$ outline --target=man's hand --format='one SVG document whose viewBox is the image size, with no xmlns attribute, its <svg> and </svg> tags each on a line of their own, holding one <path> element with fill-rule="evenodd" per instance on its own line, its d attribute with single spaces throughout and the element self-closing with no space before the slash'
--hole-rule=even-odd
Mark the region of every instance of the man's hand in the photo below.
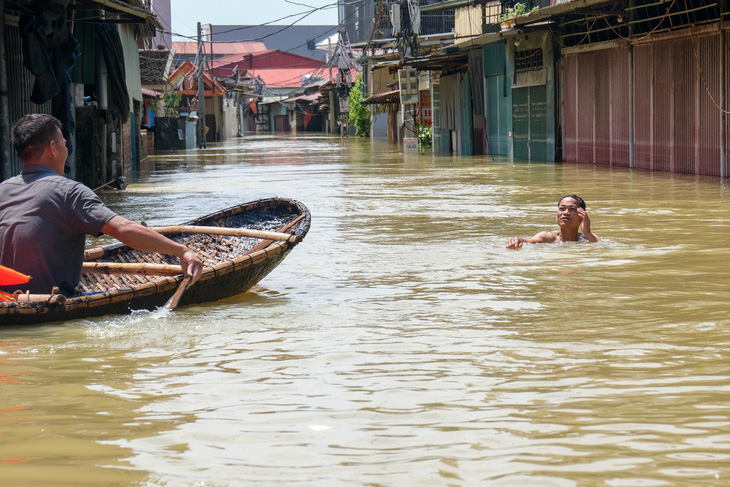
<svg viewBox="0 0 730 487">
<path fill-rule="evenodd" d="M 591 242 L 596 242 L 600 239 L 594 235 L 592 233 L 590 229 L 590 219 L 585 209 L 579 208 L 578 207 L 577 212 L 582 221 L 581 225 L 582 231 L 586 238 Z"/>
<path fill-rule="evenodd" d="M 192 284 L 199 279 L 203 266 L 201 261 L 195 253 L 186 247 L 185 251 L 179 257 L 181 267 L 185 276 L 190 276 L 191 280 L 190 284 Z"/>
<path fill-rule="evenodd" d="M 584 234 L 590 233 L 590 220 L 588 216 L 586 211 L 582 208 L 577 208 L 577 212 L 580 217 L 582 221 L 581 226 L 582 224 L 582 230 Z"/>
<path fill-rule="evenodd" d="M 517 237 L 513 237 L 507 240 L 506 247 L 507 249 L 518 250 L 522 248 L 522 245 L 525 240 L 521 238 Z"/>
</svg>

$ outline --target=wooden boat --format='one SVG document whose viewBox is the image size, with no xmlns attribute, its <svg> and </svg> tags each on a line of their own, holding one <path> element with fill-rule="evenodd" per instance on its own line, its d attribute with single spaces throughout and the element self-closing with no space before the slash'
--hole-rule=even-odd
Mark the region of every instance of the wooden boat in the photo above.
<svg viewBox="0 0 730 487">
<path fill-rule="evenodd" d="M 167 227 L 156 230 L 172 239 L 183 243 L 197 253 L 204 265 L 200 279 L 183 292 L 179 306 L 215 301 L 247 291 L 272 271 L 307 233 L 311 224 L 311 214 L 302 203 L 288 199 L 270 198 L 239 205 L 184 223 L 185 228 Z M 66 299 L 58 295 L 43 296 L 36 300 L 32 297 L 21 295 L 17 301 L 0 301 L 0 325 L 24 325 L 76 319 L 112 314 L 124 314 L 136 310 L 153 310 L 165 305 L 175 293 L 183 279 L 177 258 L 171 256 L 134 250 L 121 243 L 117 243 L 86 251 L 84 269 L 78 289 L 85 294 Z M 213 233 L 231 233 L 235 235 L 221 235 Z M 31 300 L 23 301 L 24 296 Z M 193 231 L 204 233 L 187 233 Z"/>
</svg>

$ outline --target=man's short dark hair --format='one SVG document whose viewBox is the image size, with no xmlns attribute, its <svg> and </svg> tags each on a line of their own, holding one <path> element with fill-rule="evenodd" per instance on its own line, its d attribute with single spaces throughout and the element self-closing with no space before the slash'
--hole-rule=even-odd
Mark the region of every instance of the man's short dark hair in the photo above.
<svg viewBox="0 0 730 487">
<path fill-rule="evenodd" d="M 43 114 L 30 114 L 24 116 L 14 125 L 11 135 L 11 141 L 21 160 L 31 157 L 38 156 L 43 152 L 49 142 L 55 138 L 57 134 L 62 128 L 60 121 L 51 115 Z"/>
<path fill-rule="evenodd" d="M 568 198 L 572 198 L 576 200 L 579 204 L 579 207 L 585 210 L 586 209 L 586 205 L 584 200 L 580 197 L 576 195 L 572 194 L 570 194 L 563 196 L 558 202 L 558 206 L 564 199 Z"/>
</svg>

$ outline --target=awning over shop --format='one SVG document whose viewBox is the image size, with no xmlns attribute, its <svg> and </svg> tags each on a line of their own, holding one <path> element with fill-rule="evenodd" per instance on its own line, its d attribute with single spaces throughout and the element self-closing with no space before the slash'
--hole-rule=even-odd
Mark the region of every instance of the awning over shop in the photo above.
<svg viewBox="0 0 730 487">
<path fill-rule="evenodd" d="M 468 53 L 465 51 L 458 51 L 458 52 L 419 58 L 407 59 L 398 63 L 397 67 L 393 66 L 389 69 L 393 71 L 405 67 L 410 67 L 425 71 L 429 70 L 434 71 L 446 71 L 467 66 L 468 62 Z"/>
<path fill-rule="evenodd" d="M 365 99 L 360 103 L 368 105 L 377 104 L 396 104 L 400 103 L 400 91 L 395 89 L 394 91 L 386 92 L 373 95 Z"/>
<path fill-rule="evenodd" d="M 120 13 L 126 14 L 128 19 L 136 18 L 142 23 L 146 23 L 150 28 L 160 30 L 163 28 L 156 15 L 146 8 L 144 4 L 138 0 L 130 0 L 128 3 L 120 0 L 79 0 L 72 8 L 76 10 L 87 8 L 92 8 L 97 10 L 106 9 Z"/>
<path fill-rule="evenodd" d="M 163 93 L 155 90 L 149 89 L 143 87 L 141 90 L 142 94 L 145 96 L 158 97 L 163 95 Z"/>
<path fill-rule="evenodd" d="M 282 102 L 306 101 L 313 102 L 314 102 L 321 98 L 321 93 L 313 93 L 315 94 L 306 95 L 302 95 L 287 99 Z"/>
</svg>

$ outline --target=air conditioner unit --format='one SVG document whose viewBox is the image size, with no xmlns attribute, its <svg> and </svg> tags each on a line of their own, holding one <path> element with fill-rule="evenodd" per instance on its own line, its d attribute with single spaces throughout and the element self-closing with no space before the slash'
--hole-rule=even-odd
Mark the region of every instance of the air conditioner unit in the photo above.
<svg viewBox="0 0 730 487">
<path fill-rule="evenodd" d="M 401 25 L 400 4 L 392 4 L 390 12 L 390 19 L 392 26 L 393 31 L 393 35 L 398 35 L 401 31 Z"/>
<path fill-rule="evenodd" d="M 406 68 L 398 71 L 399 86 L 401 102 L 403 104 L 414 104 L 419 102 L 419 94 L 418 77 L 416 69 Z"/>
</svg>

